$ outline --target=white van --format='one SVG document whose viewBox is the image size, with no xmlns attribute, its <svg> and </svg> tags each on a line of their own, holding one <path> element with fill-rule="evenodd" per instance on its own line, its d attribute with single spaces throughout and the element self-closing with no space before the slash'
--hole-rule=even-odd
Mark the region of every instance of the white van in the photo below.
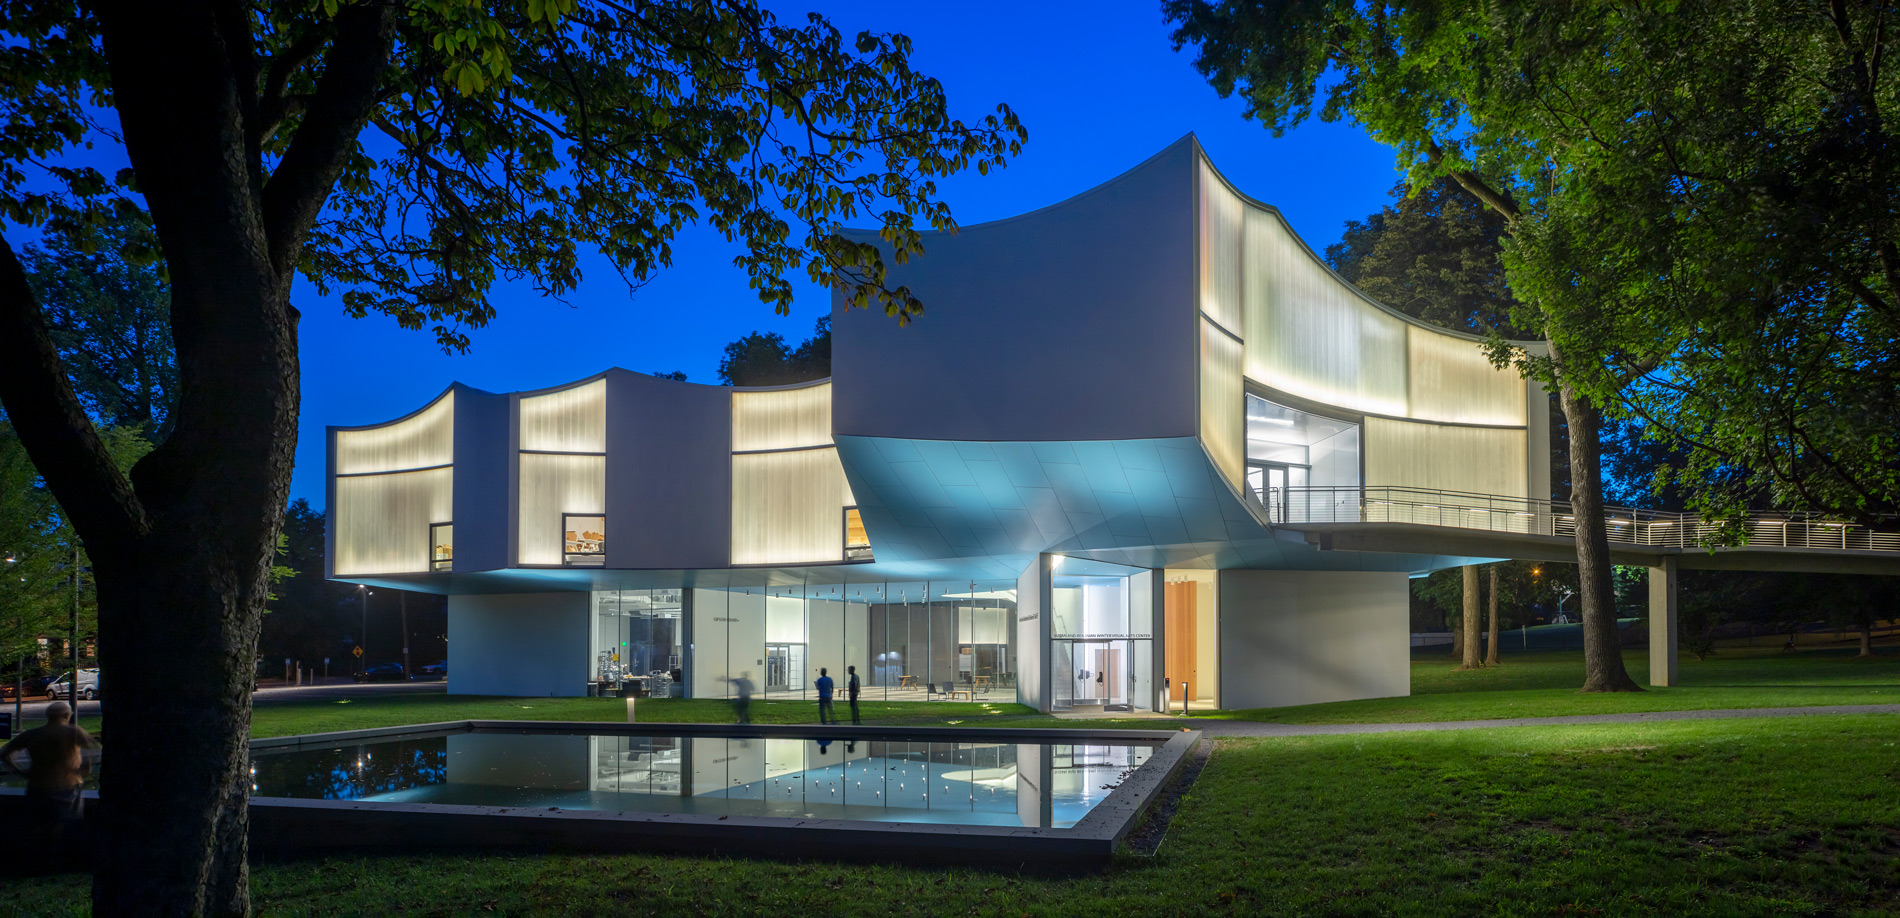
<svg viewBox="0 0 1900 918">
<path fill-rule="evenodd" d="M 78 669 L 77 692 L 79 699 L 90 700 L 98 699 L 100 692 L 99 669 Z M 65 699 L 72 690 L 72 672 L 68 671 L 58 676 L 48 687 L 48 694 L 55 699 Z"/>
</svg>

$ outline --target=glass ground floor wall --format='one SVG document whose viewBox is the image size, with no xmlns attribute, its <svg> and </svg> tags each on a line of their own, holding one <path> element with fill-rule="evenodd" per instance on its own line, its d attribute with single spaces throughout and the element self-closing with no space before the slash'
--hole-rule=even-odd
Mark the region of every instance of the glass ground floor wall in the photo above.
<svg viewBox="0 0 1900 918">
<path fill-rule="evenodd" d="M 684 646 L 684 591 L 680 589 L 594 591 L 592 598 L 593 617 L 589 680 L 591 694 L 623 696 L 633 694 L 672 698 L 683 694 Z"/>
<path fill-rule="evenodd" d="M 855 667 L 864 700 L 931 700 L 945 698 L 1014 702 L 1017 675 L 1015 582 L 962 580 L 717 588 L 695 587 L 679 591 L 677 618 L 685 628 L 670 632 L 658 625 L 669 606 L 667 600 L 646 600 L 655 611 L 631 626 L 636 635 L 645 620 L 650 643 L 636 653 L 637 641 L 627 641 L 630 658 L 643 667 L 674 652 L 682 658 L 679 677 L 691 698 L 728 698 L 737 695 L 742 679 L 755 699 L 815 699 L 821 671 L 832 677 L 842 717 L 850 668 Z M 628 608 L 623 591 L 617 607 Z M 596 606 L 609 593 L 596 593 Z"/>
<path fill-rule="evenodd" d="M 1108 570 L 1113 566 L 1097 563 L 1090 566 L 1095 572 L 1072 571 L 1076 563 L 1060 561 L 1052 572 L 1050 596 L 1051 709 L 1055 711 L 1127 711 L 1156 709 L 1160 687 L 1154 671 L 1152 572 Z"/>
</svg>

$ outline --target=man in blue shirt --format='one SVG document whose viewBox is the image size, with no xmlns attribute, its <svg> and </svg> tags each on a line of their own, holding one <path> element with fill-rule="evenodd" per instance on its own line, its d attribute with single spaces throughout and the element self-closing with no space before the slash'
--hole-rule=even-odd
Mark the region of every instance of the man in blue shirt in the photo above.
<svg viewBox="0 0 1900 918">
<path fill-rule="evenodd" d="M 832 702 L 834 682 L 827 674 L 827 669 L 821 668 L 819 677 L 815 683 L 818 693 L 819 720 L 821 724 L 836 723 Z"/>
</svg>

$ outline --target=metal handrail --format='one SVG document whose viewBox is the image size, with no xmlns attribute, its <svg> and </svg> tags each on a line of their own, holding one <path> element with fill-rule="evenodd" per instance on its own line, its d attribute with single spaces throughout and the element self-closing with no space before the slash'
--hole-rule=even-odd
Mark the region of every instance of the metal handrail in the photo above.
<svg viewBox="0 0 1900 918">
<path fill-rule="evenodd" d="M 1250 493 L 1273 525 L 1344 523 L 1403 523 L 1566 537 L 1575 535 L 1575 512 L 1570 502 L 1393 486 L 1265 488 Z M 1884 531 L 1808 513 L 1751 514 L 1743 523 L 1744 542 L 1725 539 L 1728 529 L 1689 513 L 1609 506 L 1603 510 L 1609 541 L 1626 544 L 1684 548 L 1757 546 L 1900 552 L 1900 519 L 1895 520 L 1895 531 Z"/>
</svg>

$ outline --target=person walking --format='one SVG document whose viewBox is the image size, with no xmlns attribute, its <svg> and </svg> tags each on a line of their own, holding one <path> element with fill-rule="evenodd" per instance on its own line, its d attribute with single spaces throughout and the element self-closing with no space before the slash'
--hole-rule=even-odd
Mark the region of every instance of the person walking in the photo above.
<svg viewBox="0 0 1900 918">
<path fill-rule="evenodd" d="M 861 725 L 859 702 L 861 687 L 859 678 L 853 665 L 847 667 L 847 692 L 849 708 L 853 725 Z"/>
<path fill-rule="evenodd" d="M 92 766 L 86 752 L 97 748 L 99 744 L 84 729 L 71 722 L 73 710 L 66 701 L 53 701 L 45 709 L 46 725 L 25 731 L 0 748 L 0 773 L 11 772 L 23 775 L 27 779 L 26 802 L 31 827 L 50 836 L 50 850 L 59 851 L 72 848 L 72 827 L 83 820 L 82 785 Z M 31 763 L 22 770 L 12 758 L 21 750 L 28 754 Z"/>
<path fill-rule="evenodd" d="M 819 723 L 824 724 L 837 723 L 833 709 L 833 695 L 834 681 L 828 675 L 828 670 L 821 667 L 820 676 L 815 683 L 818 694 L 818 703 Z"/>
<path fill-rule="evenodd" d="M 752 691 L 752 685 L 748 671 L 737 677 L 729 677 L 724 680 L 733 685 L 736 722 L 740 724 L 750 724 L 749 707 Z"/>
</svg>

